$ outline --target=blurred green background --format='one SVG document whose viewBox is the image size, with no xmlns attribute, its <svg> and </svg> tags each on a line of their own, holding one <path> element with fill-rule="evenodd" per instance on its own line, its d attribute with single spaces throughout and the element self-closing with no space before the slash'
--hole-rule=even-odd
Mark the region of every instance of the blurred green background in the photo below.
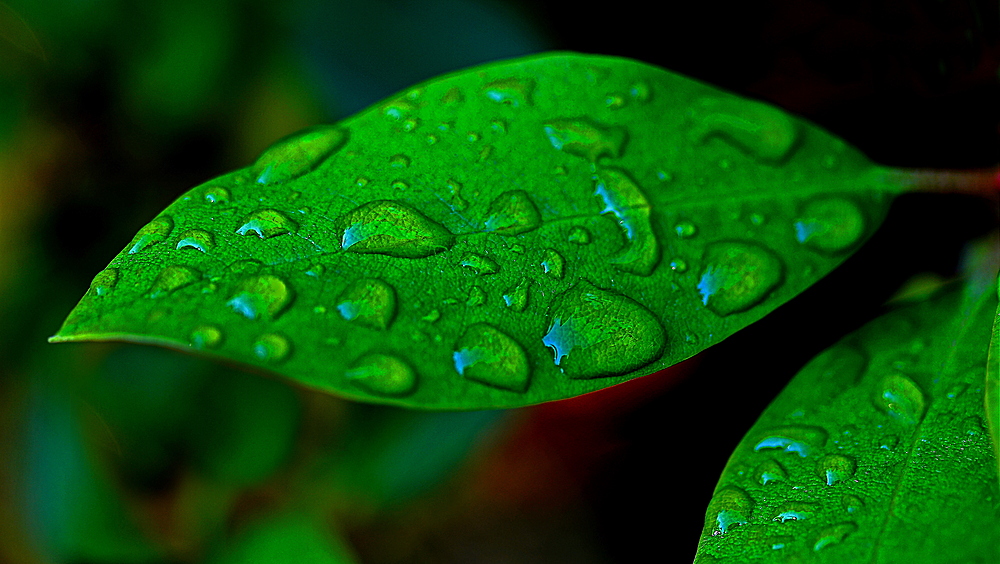
<svg viewBox="0 0 1000 564">
<path fill-rule="evenodd" d="M 140 227 L 187 188 L 250 162 L 272 141 L 301 127 L 338 120 L 418 81 L 475 64 L 552 49 L 622 55 L 650 62 L 780 106 L 818 122 L 886 165 L 969 169 L 998 163 L 1000 15 L 996 1 L 763 1 L 664 5 L 513 0 L 0 0 L 0 561 L 18 563 L 217 562 L 628 563 L 652 552 L 667 561 L 689 561 L 694 552 L 705 506 L 729 452 L 770 399 L 808 358 L 875 314 L 903 282 L 919 273 L 954 276 L 965 241 L 996 228 L 996 211 L 968 197 L 904 196 L 877 237 L 836 273 L 772 316 L 705 354 L 662 373 L 581 398 L 508 412 L 428 413 L 354 404 L 295 387 L 275 378 L 151 347 L 109 344 L 49 345 L 45 342 L 103 267 Z"/>
</svg>

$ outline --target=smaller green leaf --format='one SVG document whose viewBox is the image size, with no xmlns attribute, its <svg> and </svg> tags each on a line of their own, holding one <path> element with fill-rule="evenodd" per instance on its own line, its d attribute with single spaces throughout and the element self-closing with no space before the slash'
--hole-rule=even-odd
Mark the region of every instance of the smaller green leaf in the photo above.
<svg viewBox="0 0 1000 564">
<path fill-rule="evenodd" d="M 772 403 L 732 454 L 708 508 L 696 562 L 939 563 L 1000 561 L 1000 519 L 996 504 L 1000 496 L 1000 474 L 985 426 L 983 408 L 987 355 L 998 299 L 992 291 L 972 297 L 969 284 L 964 295 L 956 286 L 879 318 L 813 359 Z"/>
</svg>

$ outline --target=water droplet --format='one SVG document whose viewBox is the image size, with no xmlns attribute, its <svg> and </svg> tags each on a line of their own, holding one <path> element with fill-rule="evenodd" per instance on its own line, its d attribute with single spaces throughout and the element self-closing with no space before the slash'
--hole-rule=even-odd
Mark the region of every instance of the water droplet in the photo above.
<svg viewBox="0 0 1000 564">
<path fill-rule="evenodd" d="M 324 274 L 327 268 L 321 263 L 315 263 L 310 265 L 308 269 L 305 272 L 305 275 L 318 278 Z"/>
<path fill-rule="evenodd" d="M 843 542 L 847 537 L 857 531 L 858 527 L 854 522 L 846 522 L 824 528 L 815 538 L 813 545 L 813 551 L 819 551 L 828 546 Z"/>
<path fill-rule="evenodd" d="M 893 372 L 884 376 L 876 389 L 875 406 L 895 419 L 903 423 L 913 425 L 917 423 L 922 419 L 925 409 L 925 398 L 923 393 L 916 383 L 908 377 L 900 373 Z"/>
<path fill-rule="evenodd" d="M 674 179 L 673 174 L 664 170 L 660 170 L 655 173 L 658 179 L 663 182 L 670 182 Z"/>
<path fill-rule="evenodd" d="M 779 258 L 768 248 L 753 243 L 728 241 L 709 244 L 705 251 L 704 260 L 706 266 L 697 286 L 706 307 L 720 316 L 724 316 L 747 310 L 764 300 L 770 292 L 779 286 L 783 277 L 783 265 Z"/>
<path fill-rule="evenodd" d="M 754 475 L 759 483 L 763 485 L 786 481 L 787 477 L 787 473 L 781 464 L 772 459 L 769 459 L 758 465 L 754 471 Z"/>
<path fill-rule="evenodd" d="M 404 120 L 402 126 L 402 130 L 405 132 L 411 132 L 415 130 L 419 125 L 419 120 L 415 118 L 409 118 Z"/>
<path fill-rule="evenodd" d="M 260 239 L 265 239 L 288 233 L 295 232 L 298 228 L 298 224 L 281 212 L 273 209 L 263 209 L 255 212 L 246 217 L 243 224 L 236 231 L 237 234 L 244 235 L 256 234 Z"/>
<path fill-rule="evenodd" d="M 501 134 L 507 133 L 508 129 L 508 125 L 506 121 L 501 119 L 495 119 L 491 121 L 490 129 L 494 132 Z"/>
<path fill-rule="evenodd" d="M 282 335 L 275 333 L 268 333 L 257 338 L 253 344 L 252 349 L 253 355 L 258 359 L 266 362 L 277 363 L 286 359 L 289 355 L 291 351 L 291 344 L 289 340 Z"/>
<path fill-rule="evenodd" d="M 94 278 L 90 286 L 91 291 L 98 296 L 103 296 L 109 294 L 116 284 L 119 278 L 119 272 L 117 268 L 108 268 L 98 273 Z"/>
<path fill-rule="evenodd" d="M 691 238 L 697 234 L 697 227 L 693 223 L 686 221 L 678 222 L 674 227 L 674 231 L 679 238 L 684 239 Z"/>
<path fill-rule="evenodd" d="M 334 226 L 341 234 L 341 245 L 344 250 L 361 253 L 375 253 L 402 258 L 423 258 L 448 249 L 454 244 L 454 237 L 444 226 L 428 218 L 416 210 L 400 202 L 389 200 L 376 200 L 357 207 L 335 221 Z"/>
<path fill-rule="evenodd" d="M 640 81 L 632 84 L 629 89 L 629 94 L 632 98 L 641 103 L 647 102 L 651 97 L 652 91 L 647 82 Z"/>
<path fill-rule="evenodd" d="M 230 264 L 228 268 L 230 272 L 236 275 L 241 276 L 255 274 L 260 271 L 263 265 L 258 261 L 251 259 L 243 259 Z"/>
<path fill-rule="evenodd" d="M 968 387 L 968 383 L 958 383 L 949 388 L 949 389 L 945 396 L 949 399 L 956 399 L 962 395 L 966 391 Z"/>
<path fill-rule="evenodd" d="M 433 145 L 437 143 L 439 139 L 436 135 L 430 134 L 426 136 L 425 140 L 428 145 Z"/>
<path fill-rule="evenodd" d="M 152 284 L 148 292 L 149 298 L 158 298 L 169 294 L 179 289 L 189 285 L 201 279 L 201 273 L 197 270 L 186 266 L 176 265 L 171 265 L 162 270 Z"/>
<path fill-rule="evenodd" d="M 850 248 L 860 241 L 866 229 L 866 223 L 860 208 L 853 202 L 843 198 L 824 198 L 809 202 L 794 223 L 796 238 L 799 242 L 819 251 L 836 252 Z"/>
<path fill-rule="evenodd" d="M 511 77 L 488 83 L 482 87 L 482 93 L 488 99 L 498 103 L 515 107 L 520 107 L 532 105 L 532 96 L 535 86 L 533 79 L 524 79 Z"/>
<path fill-rule="evenodd" d="M 793 425 L 780 427 L 769 430 L 764 433 L 762 439 L 758 441 L 754 448 L 755 452 L 770 449 L 779 449 L 785 452 L 793 452 L 802 457 L 807 457 L 818 449 L 822 449 L 826 443 L 829 434 L 822 428 L 814 426 Z"/>
<path fill-rule="evenodd" d="M 450 178 L 446 181 L 445 190 L 445 200 L 455 211 L 464 211 L 469 205 L 467 201 L 460 195 L 464 185 L 456 180 Z"/>
<path fill-rule="evenodd" d="M 670 262 L 670 268 L 674 271 L 679 273 L 683 273 L 687 271 L 688 267 L 687 263 L 681 259 L 675 259 Z"/>
<path fill-rule="evenodd" d="M 893 434 L 889 434 L 881 437 L 878 441 L 878 448 L 884 450 L 893 451 L 898 445 L 900 440 L 898 436 Z"/>
<path fill-rule="evenodd" d="M 438 309 L 433 309 L 420 319 L 423 321 L 429 323 L 434 323 L 440 319 L 441 315 Z"/>
<path fill-rule="evenodd" d="M 486 300 L 486 293 L 480 286 L 473 286 L 470 290 L 466 305 L 472 307 L 483 305 Z"/>
<path fill-rule="evenodd" d="M 594 194 L 602 200 L 603 208 L 600 213 L 614 215 L 626 238 L 626 246 L 609 261 L 622 271 L 642 276 L 649 276 L 658 264 L 661 256 L 659 244 L 653 231 L 650 220 L 651 206 L 641 188 L 624 171 L 608 168 L 594 174 L 595 188 Z"/>
<path fill-rule="evenodd" d="M 189 339 L 192 347 L 198 350 L 217 348 L 221 343 L 223 339 L 223 334 L 220 328 L 213 325 L 201 325 L 192 330 Z"/>
<path fill-rule="evenodd" d="M 513 244 L 510 248 L 510 252 L 517 254 L 522 254 L 526 251 L 525 250 L 523 246 L 519 244 Z"/>
<path fill-rule="evenodd" d="M 620 375 L 642 367 L 659 358 L 665 345 L 665 332 L 658 319 L 642 305 L 628 297 L 598 288 L 586 281 L 581 281 L 555 298 L 551 308 L 549 328 L 541 342 L 554 350 L 554 363 L 571 378 L 590 378 Z"/>
<path fill-rule="evenodd" d="M 135 254 L 149 247 L 166 239 L 173 230 L 174 223 L 171 217 L 167 216 L 161 216 L 156 218 L 139 230 L 130 244 L 129 254 Z"/>
<path fill-rule="evenodd" d="M 773 535 L 764 540 L 765 546 L 769 546 L 773 550 L 781 550 L 791 545 L 794 540 L 794 537 L 789 535 Z"/>
<path fill-rule="evenodd" d="M 605 96 L 604 103 L 605 107 L 613 110 L 620 109 L 626 105 L 626 100 L 623 96 L 616 94 L 610 94 Z"/>
<path fill-rule="evenodd" d="M 856 462 L 851 458 L 846 456 L 833 454 L 825 456 L 819 459 L 817 463 L 817 467 L 821 478 L 826 484 L 831 486 L 839 482 L 845 481 L 853 476 L 856 470 Z"/>
<path fill-rule="evenodd" d="M 602 126 L 587 118 L 553 120 L 542 125 L 545 134 L 554 148 L 585 159 L 593 163 L 604 157 L 616 158 L 622 156 L 628 133 L 624 127 L 616 126 Z"/>
<path fill-rule="evenodd" d="M 214 236 L 208 231 L 197 229 L 193 229 L 182 234 L 181 239 L 177 244 L 176 249 L 179 250 L 188 248 L 192 248 L 202 252 L 209 252 L 214 246 Z"/>
<path fill-rule="evenodd" d="M 799 502 L 791 502 L 783 504 L 776 509 L 776 513 L 772 520 L 783 523 L 789 521 L 798 521 L 805 520 L 813 516 L 817 510 L 816 506 L 812 504 Z"/>
<path fill-rule="evenodd" d="M 258 275 L 240 281 L 227 304 L 234 312 L 238 313 L 251 320 L 264 319 L 275 320 L 289 306 L 295 294 L 285 281 L 275 275 Z"/>
<path fill-rule="evenodd" d="M 557 279 L 562 279 L 564 274 L 564 258 L 555 250 L 550 248 L 544 250 L 541 265 L 544 273 Z"/>
<path fill-rule="evenodd" d="M 398 357 L 384 354 L 373 353 L 363 356 L 353 363 L 345 375 L 355 385 L 375 394 L 386 396 L 403 396 L 411 394 L 416 388 L 416 375 L 410 366 Z"/>
<path fill-rule="evenodd" d="M 318 305 L 313 308 L 313 312 L 317 314 L 324 314 L 327 312 L 327 308 L 322 305 Z"/>
<path fill-rule="evenodd" d="M 508 236 L 516 235 L 536 229 L 541 225 L 541 217 L 536 207 L 524 190 L 505 191 L 492 201 L 489 207 L 488 216 L 485 222 L 486 231 Z"/>
<path fill-rule="evenodd" d="M 466 253 L 462 258 L 460 264 L 461 266 L 470 268 L 478 274 L 483 275 L 495 274 L 499 269 L 498 265 L 494 260 L 482 255 L 474 253 Z"/>
<path fill-rule="evenodd" d="M 391 186 L 394 190 L 401 191 L 409 189 L 409 184 L 401 180 L 397 180 L 392 182 Z"/>
<path fill-rule="evenodd" d="M 423 94 L 423 90 L 419 88 L 414 88 L 406 93 L 406 98 L 409 100 L 414 101 L 418 100 Z"/>
<path fill-rule="evenodd" d="M 389 161 L 392 168 L 405 168 L 410 167 L 411 159 L 405 155 L 401 154 L 397 154 L 390 157 Z"/>
<path fill-rule="evenodd" d="M 528 360 L 523 348 L 513 339 L 493 326 L 483 323 L 479 323 L 469 327 L 455 345 L 453 355 L 453 360 L 456 371 L 465 378 L 500 388 L 523 393 L 528 387 L 530 372 Z"/>
<path fill-rule="evenodd" d="M 355 180 L 355 186 L 362 188 L 368 185 L 370 181 L 371 180 L 365 177 L 357 177 Z"/>
<path fill-rule="evenodd" d="M 752 213 L 749 217 L 750 223 L 756 226 L 761 226 L 766 222 L 766 218 L 764 215 L 757 213 Z"/>
<path fill-rule="evenodd" d="M 223 205 L 228 204 L 231 198 L 229 191 L 224 187 L 216 185 L 211 185 L 202 190 L 202 198 L 209 203 Z"/>
<path fill-rule="evenodd" d="M 568 235 L 568 241 L 580 245 L 588 245 L 591 241 L 591 236 L 589 231 L 583 227 L 575 226 L 570 231 Z"/>
<path fill-rule="evenodd" d="M 710 501 L 706 516 L 705 533 L 714 536 L 725 535 L 732 527 L 749 524 L 754 506 L 754 502 L 746 492 L 736 486 L 727 486 L 717 491 Z"/>
<path fill-rule="evenodd" d="M 257 184 L 276 184 L 291 181 L 315 169 L 327 158 L 344 146 L 348 139 L 348 130 L 330 125 L 321 125 L 308 128 L 279 140 L 263 152 L 251 168 L 251 174 Z"/>
<path fill-rule="evenodd" d="M 416 110 L 416 106 L 410 101 L 403 99 L 397 99 L 388 102 L 382 106 L 381 111 L 386 118 L 391 121 L 403 121 L 412 112 Z"/>
<path fill-rule="evenodd" d="M 979 436 L 983 434 L 985 429 L 983 421 L 979 416 L 970 416 L 963 419 L 961 425 L 962 434 L 969 436 Z"/>
<path fill-rule="evenodd" d="M 485 162 L 491 157 L 493 150 L 493 145 L 485 145 L 481 150 L 478 157 L 478 162 Z"/>
<path fill-rule="evenodd" d="M 798 128 L 794 120 L 782 111 L 766 104 L 733 97 L 702 99 L 692 112 L 696 123 L 691 132 L 692 138 L 698 142 L 704 142 L 718 136 L 759 160 L 775 163 L 785 160 L 793 149 L 798 138 Z"/>
<path fill-rule="evenodd" d="M 522 279 L 516 286 L 507 290 L 502 297 L 507 307 L 516 312 L 522 312 L 527 308 L 529 297 L 529 293 L 528 289 L 530 283 L 528 279 Z"/>
<path fill-rule="evenodd" d="M 464 101 L 464 96 L 460 90 L 456 86 L 450 89 L 442 96 L 441 101 L 444 105 L 448 106 L 452 106 L 460 103 Z"/>
<path fill-rule="evenodd" d="M 335 307 L 343 318 L 375 330 L 386 330 L 392 322 L 396 313 L 396 293 L 391 286 L 379 279 L 363 278 L 353 282 L 344 289 L 339 296 Z"/>
<path fill-rule="evenodd" d="M 466 136 L 466 140 L 469 142 L 477 142 L 480 138 L 479 134 L 475 132 L 468 132 Z"/>
<path fill-rule="evenodd" d="M 865 505 L 862 499 L 857 496 L 849 494 L 843 495 L 841 500 L 843 508 L 847 513 L 854 514 L 859 512 L 863 509 Z"/>
</svg>

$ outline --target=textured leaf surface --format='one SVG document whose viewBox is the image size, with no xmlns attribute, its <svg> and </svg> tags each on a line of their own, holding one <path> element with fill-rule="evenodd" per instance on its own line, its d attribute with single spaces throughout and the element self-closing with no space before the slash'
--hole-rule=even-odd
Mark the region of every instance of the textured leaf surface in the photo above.
<svg viewBox="0 0 1000 564">
<path fill-rule="evenodd" d="M 994 323 L 987 368 L 986 393 L 986 405 L 987 419 L 994 447 L 994 452 L 998 460 L 998 471 L 1000 471 L 1000 308 L 998 308 Z M 997 289 L 1000 296 L 1000 284 Z"/>
<path fill-rule="evenodd" d="M 759 419 L 730 458 L 707 512 L 696 562 L 892 562 L 935 563 L 1000 562 L 1000 497 L 996 461 L 985 426 L 983 403 L 988 345 L 998 300 L 992 291 L 973 300 L 954 290 L 881 317 L 818 356 L 804 368 Z"/>
<path fill-rule="evenodd" d="M 549 54 L 482 66 L 429 81 L 333 126 L 317 126 L 278 142 L 248 168 L 217 178 L 188 192 L 147 225 L 100 274 L 53 341 L 127 339 L 189 349 L 277 371 L 308 386 L 368 401 L 432 408 L 476 409 L 519 406 L 578 395 L 656 371 L 689 357 L 762 317 L 835 267 L 880 224 L 890 199 L 884 172 L 840 140 L 767 104 L 746 100 L 652 66 L 625 59 L 571 54 Z"/>
</svg>

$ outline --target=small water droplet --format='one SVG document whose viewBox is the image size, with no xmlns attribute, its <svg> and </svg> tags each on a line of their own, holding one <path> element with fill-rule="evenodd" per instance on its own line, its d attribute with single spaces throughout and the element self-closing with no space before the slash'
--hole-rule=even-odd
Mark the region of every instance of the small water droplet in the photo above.
<svg viewBox="0 0 1000 564">
<path fill-rule="evenodd" d="M 663 182 L 671 182 L 674 177 L 671 173 L 664 170 L 660 170 L 655 174 L 659 180 Z"/>
<path fill-rule="evenodd" d="M 844 522 L 824 528 L 815 538 L 813 545 L 813 550 L 818 552 L 828 546 L 841 543 L 850 535 L 857 531 L 858 527 L 854 522 Z"/>
<path fill-rule="evenodd" d="M 842 198 L 824 198 L 811 201 L 804 208 L 794 224 L 796 238 L 799 242 L 816 250 L 827 252 L 836 252 L 848 249 L 860 241 L 866 229 L 865 219 L 859 207 L 852 201 Z"/>
<path fill-rule="evenodd" d="M 544 273 L 557 279 L 562 279 L 564 274 L 564 259 L 556 250 L 549 248 L 543 251 L 543 257 L 540 263 Z"/>
<path fill-rule="evenodd" d="M 296 232 L 298 228 L 297 223 L 292 220 L 282 212 L 272 209 L 263 209 L 255 212 L 246 217 L 243 224 L 236 231 L 237 234 L 244 235 L 256 234 L 260 239 L 265 239 L 288 233 Z"/>
<path fill-rule="evenodd" d="M 523 246 L 519 244 L 515 244 L 510 247 L 510 251 L 513 253 L 518 254 L 524 254 L 525 250 Z"/>
<path fill-rule="evenodd" d="M 865 505 L 862 499 L 857 496 L 849 494 L 843 495 L 841 500 L 844 510 L 848 513 L 855 514 L 861 511 Z"/>
<path fill-rule="evenodd" d="M 476 142 L 480 139 L 480 135 L 478 133 L 474 132 L 468 132 L 466 136 L 466 140 L 469 142 Z"/>
<path fill-rule="evenodd" d="M 490 129 L 494 132 L 499 134 L 503 134 L 507 133 L 508 129 L 508 124 L 505 120 L 499 119 L 495 119 L 491 121 Z"/>
<path fill-rule="evenodd" d="M 179 289 L 189 285 L 201 279 L 201 273 L 197 270 L 186 266 L 178 265 L 171 265 L 162 270 L 152 284 L 147 295 L 151 298 L 158 298 L 169 294 Z"/>
<path fill-rule="evenodd" d="M 321 263 L 312 263 L 305 272 L 306 275 L 317 278 L 323 275 L 326 271 L 326 267 Z"/>
<path fill-rule="evenodd" d="M 968 387 L 968 383 L 957 383 L 949 388 L 948 392 L 946 394 L 947 399 L 956 399 L 962 395 L 966 391 Z"/>
<path fill-rule="evenodd" d="M 402 126 L 402 130 L 405 132 L 411 132 L 415 130 L 419 125 L 420 121 L 416 118 L 409 118 L 404 120 Z"/>
<path fill-rule="evenodd" d="M 416 110 L 416 105 L 410 101 L 400 98 L 388 102 L 383 105 L 381 109 L 382 114 L 390 121 L 403 121 L 412 112 Z"/>
<path fill-rule="evenodd" d="M 710 501 L 706 516 L 705 533 L 711 536 L 718 536 L 726 534 L 732 527 L 749 524 L 754 506 L 754 500 L 743 490 L 734 486 L 727 486 L 717 491 Z"/>
<path fill-rule="evenodd" d="M 766 218 L 764 215 L 757 213 L 752 213 L 749 217 L 750 223 L 756 226 L 761 226 L 766 222 Z"/>
<path fill-rule="evenodd" d="M 754 243 L 728 241 L 712 243 L 706 248 L 704 256 L 705 269 L 699 281 L 697 288 L 706 307 L 720 316 L 724 316 L 747 310 L 761 302 L 783 281 L 783 263 L 770 249 Z"/>
<path fill-rule="evenodd" d="M 318 305 L 313 308 L 313 312 L 317 314 L 324 314 L 327 312 L 327 308 L 322 305 Z"/>
<path fill-rule="evenodd" d="M 628 137 L 626 128 L 618 126 L 603 126 L 587 118 L 553 120 L 543 124 L 543 131 L 554 148 L 585 159 L 592 163 L 596 163 L 601 157 L 621 157 Z"/>
<path fill-rule="evenodd" d="M 925 409 L 925 399 L 924 394 L 914 381 L 901 373 L 892 372 L 884 376 L 876 389 L 875 406 L 880 410 L 886 413 L 891 417 L 903 423 L 913 425 L 917 423 L 922 419 Z"/>
<path fill-rule="evenodd" d="M 228 204 L 231 198 L 229 191 L 224 187 L 216 185 L 211 185 L 202 190 L 202 198 L 209 203 L 223 205 Z"/>
<path fill-rule="evenodd" d="M 413 393 L 416 387 L 416 374 L 409 365 L 398 357 L 386 354 L 372 353 L 363 356 L 353 363 L 345 375 L 353 384 L 375 394 L 385 396 L 404 396 Z"/>
<path fill-rule="evenodd" d="M 195 249 L 202 252 L 209 252 L 214 246 L 214 236 L 208 231 L 196 229 L 186 231 L 181 237 L 181 240 L 177 243 L 176 248 L 178 250 L 189 248 Z"/>
<path fill-rule="evenodd" d="M 438 136 L 437 136 L 433 134 L 430 134 L 426 136 L 425 140 L 428 145 L 432 145 L 436 144 L 439 140 Z"/>
<path fill-rule="evenodd" d="M 790 546 L 794 541 L 794 537 L 789 535 L 776 535 L 765 538 L 764 545 L 769 547 L 773 550 L 781 550 Z"/>
<path fill-rule="evenodd" d="M 291 349 L 291 343 L 285 336 L 275 333 L 267 333 L 257 338 L 253 344 L 252 349 L 253 355 L 258 359 L 265 362 L 276 363 L 283 361 L 290 355 Z"/>
<path fill-rule="evenodd" d="M 392 168 L 406 168 L 410 166 L 411 160 L 408 156 L 401 154 L 397 154 L 390 157 L 389 161 Z"/>
<path fill-rule="evenodd" d="M 223 334 L 220 328 L 213 325 L 200 325 L 190 332 L 189 340 L 193 348 L 200 350 L 217 348 L 221 343 L 223 339 Z"/>
<path fill-rule="evenodd" d="M 604 103 L 605 107 L 609 109 L 615 110 L 623 108 L 626 104 L 626 100 L 623 96 L 616 94 L 609 94 L 605 96 Z"/>
<path fill-rule="evenodd" d="M 442 96 L 441 101 L 444 105 L 448 106 L 452 106 L 460 103 L 464 101 L 464 96 L 459 88 L 453 87 Z"/>
<path fill-rule="evenodd" d="M 692 111 L 696 123 L 690 134 L 696 142 L 703 143 L 715 137 L 721 138 L 761 161 L 776 163 L 785 160 L 791 153 L 799 136 L 798 127 L 793 119 L 780 110 L 769 105 L 740 98 L 702 98 Z"/>
<path fill-rule="evenodd" d="M 629 89 L 629 94 L 632 98 L 641 103 L 647 102 L 651 97 L 652 91 L 648 83 L 640 81 L 632 84 Z"/>
<path fill-rule="evenodd" d="M 480 306 L 484 304 L 486 300 L 486 293 L 480 286 L 474 286 L 470 289 L 468 298 L 465 303 L 466 305 L 471 307 Z"/>
<path fill-rule="evenodd" d="M 611 258 L 611 263 L 623 271 L 642 276 L 649 276 L 658 264 L 661 257 L 659 243 L 652 229 L 650 218 L 651 206 L 642 190 L 630 176 L 621 170 L 605 168 L 594 175 L 595 187 L 594 193 L 602 202 L 603 208 L 600 213 L 614 215 L 626 238 L 625 247 L 615 256 Z"/>
<path fill-rule="evenodd" d="M 364 278 L 355 281 L 348 285 L 340 294 L 335 307 L 343 318 L 375 330 L 387 330 L 396 315 L 397 300 L 395 290 L 388 284 L 381 280 L 372 278 Z"/>
<path fill-rule="evenodd" d="M 541 217 L 538 210 L 525 191 L 521 190 L 505 191 L 492 201 L 489 207 L 488 216 L 485 222 L 485 231 L 507 236 L 513 236 L 536 229 L 541 225 Z"/>
<path fill-rule="evenodd" d="M 807 457 L 818 449 L 822 449 L 826 443 L 829 434 L 822 428 L 815 426 L 794 425 L 774 428 L 763 433 L 761 438 L 754 447 L 755 451 L 778 449 L 783 451 L 796 453 L 801 457 Z"/>
<path fill-rule="evenodd" d="M 392 181 L 391 188 L 398 191 L 403 191 L 409 189 L 409 185 L 405 182 L 400 180 Z"/>
<path fill-rule="evenodd" d="M 688 267 L 687 263 L 681 259 L 673 259 L 670 263 L 670 268 L 674 271 L 679 273 L 683 273 L 687 271 Z"/>
<path fill-rule="evenodd" d="M 787 481 L 787 473 L 781 464 L 772 459 L 768 459 L 757 466 L 754 471 L 754 475 L 760 484 L 765 485 Z"/>
<path fill-rule="evenodd" d="M 493 145 L 485 145 L 480 151 L 478 158 L 478 162 L 485 162 L 491 157 L 493 150 Z"/>
<path fill-rule="evenodd" d="M 496 273 L 499 269 L 499 265 L 493 260 L 485 256 L 475 253 L 466 253 L 462 258 L 460 264 L 463 267 L 467 267 L 481 275 L 487 275 Z"/>
<path fill-rule="evenodd" d="M 568 235 L 568 241 L 580 245 L 588 245 L 591 241 L 591 236 L 589 231 L 583 227 L 575 226 L 570 231 Z"/>
<path fill-rule="evenodd" d="M 891 451 L 895 450 L 898 445 L 900 440 L 898 436 L 893 434 L 883 435 L 877 442 L 878 449 Z"/>
<path fill-rule="evenodd" d="M 800 521 L 805 520 L 813 516 L 817 511 L 816 506 L 812 504 L 799 502 L 789 502 L 781 505 L 776 509 L 776 513 L 772 520 L 783 523 L 789 521 Z"/>
<path fill-rule="evenodd" d="M 315 169 L 326 159 L 346 144 L 348 137 L 348 130 L 330 125 L 321 125 L 308 128 L 281 139 L 264 151 L 251 168 L 251 174 L 257 184 L 276 184 L 291 181 Z"/>
<path fill-rule="evenodd" d="M 973 437 L 983 435 L 985 428 L 982 418 L 975 416 L 970 416 L 963 419 L 961 423 L 962 434 Z"/>
<path fill-rule="evenodd" d="M 530 106 L 532 103 L 532 97 L 535 86 L 533 79 L 511 77 L 504 79 L 493 81 L 483 86 L 481 91 L 486 98 L 500 104 L 516 107 Z"/>
<path fill-rule="evenodd" d="M 167 216 L 161 216 L 156 218 L 139 230 L 130 244 L 129 254 L 135 254 L 167 238 L 173 230 L 174 223 L 171 217 Z"/>
<path fill-rule="evenodd" d="M 697 234 L 697 227 L 693 223 L 686 221 L 678 222 L 674 227 L 674 231 L 679 238 L 684 239 L 691 238 Z"/>
<path fill-rule="evenodd" d="M 362 176 L 360 176 L 355 179 L 355 186 L 362 188 L 368 185 L 370 181 L 371 180 L 367 178 Z"/>
<path fill-rule="evenodd" d="M 440 319 L 441 315 L 439 310 L 433 309 L 424 316 L 420 318 L 421 320 L 428 323 L 435 323 Z"/>
<path fill-rule="evenodd" d="M 512 338 L 489 324 L 479 323 L 469 327 L 455 345 L 453 355 L 453 360 L 456 371 L 465 378 L 496 387 L 522 393 L 527 389 L 529 383 L 530 369 L 527 357 L 522 347 Z"/>
<path fill-rule="evenodd" d="M 230 272 L 236 275 L 241 276 L 255 274 L 260 271 L 263 265 L 258 261 L 251 259 L 243 259 L 230 264 L 228 268 Z"/>
<path fill-rule="evenodd" d="M 581 281 L 555 298 L 550 311 L 549 329 L 542 340 L 543 344 L 553 349 L 555 364 L 571 378 L 588 378 L 612 376 L 626 373 L 646 365 L 660 357 L 666 342 L 666 334 L 658 319 L 645 307 L 628 297 L 598 288 L 586 281 Z"/>
<path fill-rule="evenodd" d="M 817 468 L 821 478 L 828 486 L 844 481 L 852 477 L 856 470 L 856 462 L 851 458 L 846 456 L 834 454 L 825 456 L 819 459 L 817 463 Z"/>
<path fill-rule="evenodd" d="M 238 313 L 251 320 L 266 319 L 274 320 L 278 318 L 293 300 L 294 294 L 290 286 L 282 279 L 273 275 L 258 275 L 241 280 L 227 304 L 234 312 Z"/>
<path fill-rule="evenodd" d="M 341 245 L 344 250 L 360 253 L 375 253 L 402 258 L 423 258 L 448 249 L 454 244 L 454 236 L 443 226 L 403 203 L 390 200 L 376 200 L 359 206 L 335 220 L 334 226 L 341 234 Z"/>
<path fill-rule="evenodd" d="M 528 279 L 523 279 L 515 286 L 507 290 L 502 297 L 507 307 L 513 311 L 518 312 L 522 312 L 527 308 L 529 297 L 529 287 L 530 283 Z"/>
<path fill-rule="evenodd" d="M 108 268 L 98 273 L 94 278 L 90 286 L 92 293 L 98 296 L 103 296 L 108 295 L 117 284 L 119 277 L 119 272 L 117 268 Z"/>
</svg>

